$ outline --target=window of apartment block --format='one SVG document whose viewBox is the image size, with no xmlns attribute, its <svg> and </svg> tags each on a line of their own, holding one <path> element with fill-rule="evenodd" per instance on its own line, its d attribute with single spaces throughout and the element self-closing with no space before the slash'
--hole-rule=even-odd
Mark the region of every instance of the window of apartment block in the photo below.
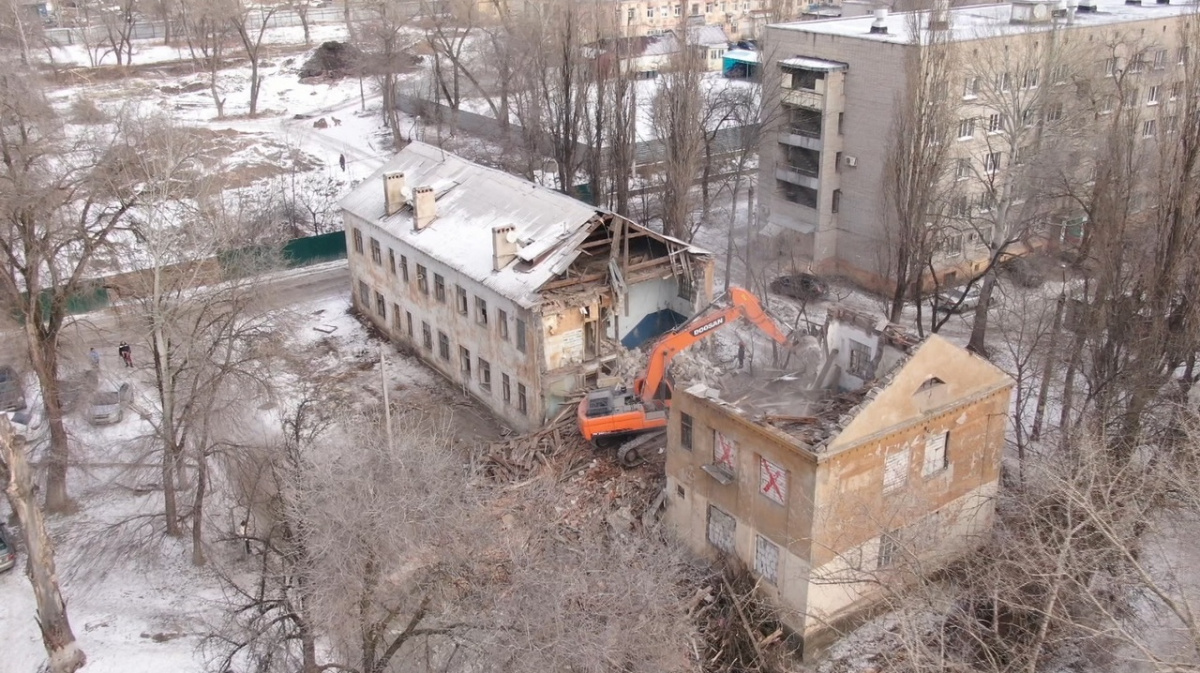
<svg viewBox="0 0 1200 673">
<path fill-rule="evenodd" d="M 393 303 L 392 308 L 392 327 L 394 331 L 398 333 L 403 329 L 402 318 L 402 314 L 398 304 Z"/>
<path fill-rule="evenodd" d="M 424 348 L 428 349 L 432 349 L 432 331 L 429 323 L 422 321 L 422 331 L 423 335 L 422 340 Z"/>
<path fill-rule="evenodd" d="M 403 282 L 408 283 L 409 281 L 409 273 L 408 268 L 407 259 L 405 255 L 401 255 L 399 265 L 400 275 Z"/>
<path fill-rule="evenodd" d="M 490 392 L 492 388 L 491 370 L 489 362 L 479 357 L 477 365 L 478 365 L 479 384 L 482 389 Z"/>
<path fill-rule="evenodd" d="M 900 488 L 906 483 L 909 464 L 909 448 L 906 447 L 885 457 L 883 489 L 884 493 L 888 493 Z"/>
<path fill-rule="evenodd" d="M 980 81 L 978 77 L 974 76 L 966 76 L 964 79 L 963 98 L 974 98 L 978 96 L 980 88 Z"/>
<path fill-rule="evenodd" d="M 691 16 L 697 16 L 700 14 L 699 9 L 699 3 L 692 3 L 691 8 Z"/>
<path fill-rule="evenodd" d="M 970 118 L 968 119 L 960 120 L 957 137 L 961 139 L 968 139 L 974 137 L 975 125 L 975 118 Z"/>
<path fill-rule="evenodd" d="M 787 499 L 788 475 L 782 466 L 764 457 L 760 457 L 759 492 L 768 499 L 780 505 L 786 505 Z"/>
<path fill-rule="evenodd" d="M 1068 66 L 1064 65 L 1058 65 L 1052 71 L 1052 84 L 1066 84 L 1070 77 L 1070 72 Z"/>
<path fill-rule="evenodd" d="M 487 327 L 488 323 L 488 310 L 486 301 L 479 297 L 475 297 L 476 321 L 479 325 Z"/>
<path fill-rule="evenodd" d="M 527 395 L 526 386 L 522 383 L 517 383 L 517 396 L 518 398 L 517 403 L 518 411 L 522 414 L 528 414 L 527 399 Z"/>
<path fill-rule="evenodd" d="M 772 585 L 778 585 L 779 547 L 761 535 L 756 535 L 756 544 L 754 568 L 755 573 Z"/>
<path fill-rule="evenodd" d="M 1037 117 L 1035 108 L 1030 107 L 1022 110 L 1022 126 L 1029 127 L 1033 125 Z"/>
<path fill-rule="evenodd" d="M 892 531 L 881 535 L 877 563 L 877 568 L 886 568 L 892 566 L 899 557 L 900 553 L 900 549 L 899 542 Z"/>
<path fill-rule="evenodd" d="M 1160 70 L 1165 69 L 1169 52 L 1165 49 L 1160 49 L 1155 52 L 1153 62 L 1153 68 L 1156 70 Z"/>
<path fill-rule="evenodd" d="M 955 178 L 960 180 L 969 178 L 972 174 L 971 158 L 959 158 L 956 160 L 955 173 Z"/>
<path fill-rule="evenodd" d="M 1157 127 L 1157 120 L 1148 120 L 1143 122 L 1142 133 L 1143 138 L 1152 138 L 1156 135 Z"/>
<path fill-rule="evenodd" d="M 393 249 L 389 248 L 389 262 L 390 274 L 394 276 L 396 275 L 397 271 L 396 257 Z"/>
<path fill-rule="evenodd" d="M 997 171 L 1001 165 L 1001 158 L 1002 156 L 1000 152 L 994 152 L 986 154 L 985 158 L 984 167 L 985 172 L 991 173 Z"/>
<path fill-rule="evenodd" d="M 859 378 L 868 378 L 870 375 L 870 349 L 868 345 L 851 339 L 849 342 L 849 362 L 848 373 Z"/>
<path fill-rule="evenodd" d="M 1135 74 L 1141 73 L 1146 70 L 1147 65 L 1144 54 L 1136 54 L 1129 63 L 1129 72 Z"/>
<path fill-rule="evenodd" d="M 1027 89 L 1036 88 L 1039 82 L 1039 71 L 1036 69 L 1030 69 L 1025 72 L 1023 83 L 1023 87 Z"/>
<path fill-rule="evenodd" d="M 411 312 L 405 310 L 406 331 L 407 335 L 410 339 L 414 337 L 414 322 L 413 317 Z"/>
<path fill-rule="evenodd" d="M 1161 87 L 1157 85 L 1148 87 L 1147 102 L 1148 105 L 1155 105 L 1159 103 L 1159 100 Z"/>
<path fill-rule="evenodd" d="M 677 17 L 681 15 L 681 7 L 679 4 L 675 4 L 677 5 L 674 5 L 673 14 Z"/>
<path fill-rule="evenodd" d="M 650 7 L 652 8 L 647 8 L 647 12 L 646 14 L 647 18 L 654 18 L 654 8 Z"/>
<path fill-rule="evenodd" d="M 460 371 L 464 374 L 464 378 L 469 377 L 471 370 L 471 355 L 469 349 L 461 345 L 459 350 L 460 356 Z"/>
<path fill-rule="evenodd" d="M 526 352 L 527 347 L 526 338 L 526 325 L 524 319 L 517 318 L 515 327 L 516 335 L 516 346 L 518 350 L 523 353 Z"/>
<path fill-rule="evenodd" d="M 1174 115 L 1171 115 L 1164 118 L 1164 133 L 1176 133 L 1178 130 L 1178 117 Z"/>
<path fill-rule="evenodd" d="M 370 239 L 371 257 L 375 264 L 382 266 L 382 259 L 381 246 L 379 241 L 373 238 Z"/>
<path fill-rule="evenodd" d="M 1103 114 L 1111 113 L 1114 108 L 1114 97 L 1111 95 L 1105 95 L 1101 97 L 1100 106 L 1100 112 Z"/>
<path fill-rule="evenodd" d="M 418 263 L 416 266 L 417 280 L 419 289 L 423 294 L 429 295 L 428 274 L 426 268 Z"/>
<path fill-rule="evenodd" d="M 511 403 L 511 384 L 509 375 L 506 373 L 502 373 L 502 399 L 505 404 Z"/>
<path fill-rule="evenodd" d="M 844 127 L 844 113 L 838 113 L 837 127 L 837 131 L 838 135 L 844 135 L 843 131 Z"/>
<path fill-rule="evenodd" d="M 1177 52 L 1177 65 L 1186 65 L 1189 55 L 1189 47 L 1185 46 L 1179 48 Z"/>
<path fill-rule="evenodd" d="M 445 303 L 446 301 L 446 291 L 444 278 L 439 274 L 434 273 L 435 298 L 438 302 Z"/>
<path fill-rule="evenodd" d="M 627 14 L 627 20 L 631 22 L 635 19 L 636 9 L 634 8 L 629 8 Z"/>
<path fill-rule="evenodd" d="M 998 91 L 1005 92 L 1009 91 L 1011 88 L 1011 74 L 1007 72 L 997 75 L 996 87 Z"/>
<path fill-rule="evenodd" d="M 712 545 L 721 550 L 733 554 L 735 549 L 736 522 L 733 517 L 713 505 L 708 505 L 707 538 Z"/>
<path fill-rule="evenodd" d="M 842 192 L 840 188 L 838 189 L 834 189 L 832 193 L 831 206 L 831 212 L 836 213 L 840 211 L 842 196 Z"/>
<path fill-rule="evenodd" d="M 509 338 L 509 329 L 507 319 L 507 311 L 498 308 L 497 313 L 498 329 L 501 339 L 507 341 Z"/>
<path fill-rule="evenodd" d="M 948 467 L 947 450 L 949 431 L 927 436 L 925 444 L 922 474 L 927 477 L 939 472 Z"/>
<path fill-rule="evenodd" d="M 1179 82 L 1175 82 L 1170 85 L 1168 94 L 1169 100 L 1176 100 L 1181 93 L 1182 89 L 1182 84 Z"/>
<path fill-rule="evenodd" d="M 1125 100 L 1124 101 L 1124 107 L 1134 107 L 1138 105 L 1140 101 L 1140 90 L 1137 88 L 1132 88 L 1127 91 Z"/>
<path fill-rule="evenodd" d="M 359 281 L 359 295 L 360 303 L 364 309 L 370 306 L 371 293 L 370 288 L 367 283 L 363 281 Z"/>
<path fill-rule="evenodd" d="M 988 133 L 998 133 L 1004 130 L 1003 127 L 1003 115 L 998 113 L 994 113 L 989 116 L 988 123 Z"/>
<path fill-rule="evenodd" d="M 456 308 L 459 314 L 464 315 L 468 314 L 468 298 L 466 290 L 461 286 L 456 285 Z"/>
<path fill-rule="evenodd" d="M 980 194 L 979 202 L 978 206 L 980 211 L 985 213 L 991 211 L 994 205 L 995 200 L 991 190 L 986 190 Z"/>
<path fill-rule="evenodd" d="M 727 437 L 718 431 L 713 430 L 713 463 L 722 467 L 730 474 L 736 474 L 737 452 L 738 447 L 736 441 Z"/>
<path fill-rule="evenodd" d="M 970 214 L 970 202 L 966 196 L 959 195 L 954 197 L 951 201 L 950 206 L 950 213 L 951 217 L 960 218 L 967 218 Z"/>
<path fill-rule="evenodd" d="M 355 251 L 359 254 L 363 254 L 364 252 L 363 237 L 361 231 L 357 228 L 353 228 L 352 233 L 353 243 Z"/>
<path fill-rule="evenodd" d="M 680 413 L 680 444 L 682 448 L 690 451 L 693 447 L 693 419 L 689 414 Z"/>
<path fill-rule="evenodd" d="M 440 330 L 438 332 L 438 345 L 439 355 L 443 360 L 448 361 L 450 360 L 450 344 L 448 336 Z"/>
<path fill-rule="evenodd" d="M 1117 69 L 1117 59 L 1113 58 L 1104 59 L 1103 67 L 1105 76 L 1115 76 Z"/>
<path fill-rule="evenodd" d="M 377 291 L 374 293 L 375 299 L 375 308 L 378 315 L 385 318 L 387 314 L 387 302 L 384 296 Z"/>
</svg>

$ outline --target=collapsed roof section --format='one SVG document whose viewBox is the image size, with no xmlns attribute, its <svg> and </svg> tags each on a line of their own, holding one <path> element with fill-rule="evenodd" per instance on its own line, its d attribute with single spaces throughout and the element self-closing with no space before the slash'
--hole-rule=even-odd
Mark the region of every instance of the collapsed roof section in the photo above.
<svg viewBox="0 0 1200 673">
<path fill-rule="evenodd" d="M 864 312 L 834 305 L 820 334 L 805 339 L 775 368 L 761 368 L 753 373 L 738 371 L 725 377 L 716 388 L 700 384 L 690 387 L 687 393 L 709 400 L 783 438 L 798 450 L 814 453 L 838 452 L 882 431 L 919 420 L 924 415 L 973 400 L 1012 384 L 1011 379 L 994 365 L 939 336 L 931 335 L 922 340 L 898 326 Z"/>
</svg>

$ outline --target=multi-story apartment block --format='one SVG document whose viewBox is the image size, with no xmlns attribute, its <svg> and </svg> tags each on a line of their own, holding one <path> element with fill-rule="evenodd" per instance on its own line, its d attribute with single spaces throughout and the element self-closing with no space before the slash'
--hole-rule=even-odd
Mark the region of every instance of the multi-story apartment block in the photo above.
<svg viewBox="0 0 1200 673">
<path fill-rule="evenodd" d="M 783 622 L 801 639 L 808 657 L 882 596 L 886 586 L 899 587 L 923 567 L 927 572 L 981 543 L 993 520 L 1012 380 L 989 362 L 933 334 L 921 342 L 890 325 L 880 327 L 876 317 L 842 308 L 832 309 L 823 335 L 825 360 L 798 376 L 794 361 L 787 373 L 757 366 L 758 376 L 739 373 L 712 387 L 700 384 L 675 394 L 668 427 L 666 520 L 675 534 L 698 554 L 735 556 L 759 577 L 761 590 L 777 604 Z"/>
<path fill-rule="evenodd" d="M 733 40 L 759 39 L 761 29 L 765 27 L 768 17 L 795 17 L 807 7 L 809 3 L 790 0 L 619 0 L 615 4 L 616 20 L 619 31 L 625 36 L 654 35 L 677 29 L 682 25 L 710 25 L 722 27 Z"/>
<path fill-rule="evenodd" d="M 764 63 L 763 78 L 776 78 L 777 86 L 763 87 L 779 104 L 761 150 L 759 222 L 787 257 L 817 272 L 849 277 L 866 286 L 882 290 L 893 286 L 898 213 L 888 196 L 889 158 L 909 98 L 918 89 L 919 58 L 935 47 L 949 51 L 951 63 L 935 95 L 949 102 L 950 115 L 933 143 L 945 143 L 936 204 L 930 206 L 927 225 L 938 232 L 932 247 L 937 274 L 947 282 L 980 273 L 996 251 L 1015 252 L 1069 237 L 1085 221 L 1069 200 L 1053 197 L 1047 182 L 1071 178 L 1085 185 L 1090 169 L 1087 141 L 1106 131 L 1104 117 L 1119 105 L 1139 139 L 1154 143 L 1176 125 L 1188 57 L 1182 27 L 1194 10 L 1194 3 L 1143 0 L 1019 0 L 1008 3 L 897 13 L 877 10 L 874 15 L 777 24 L 767 27 L 770 63 Z"/>
<path fill-rule="evenodd" d="M 494 169 L 474 164 L 430 145 L 414 141 L 377 172 L 342 199 L 354 306 L 383 333 L 468 392 L 514 428 L 526 430 L 541 426 L 577 390 L 596 381 L 624 348 L 633 348 L 682 322 L 711 301 L 714 263 L 709 253 L 557 192 Z"/>
</svg>

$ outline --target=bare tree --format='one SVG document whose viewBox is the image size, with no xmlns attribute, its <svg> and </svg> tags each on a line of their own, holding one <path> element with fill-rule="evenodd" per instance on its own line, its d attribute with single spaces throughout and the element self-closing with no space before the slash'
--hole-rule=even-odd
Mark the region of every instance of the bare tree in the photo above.
<svg viewBox="0 0 1200 673">
<path fill-rule="evenodd" d="M 260 6 L 247 4 L 242 0 L 225 0 L 229 3 L 225 5 L 226 19 L 238 36 L 251 67 L 248 116 L 253 117 L 257 115 L 258 99 L 262 84 L 262 78 L 258 73 L 263 54 L 262 49 L 264 35 L 270 19 L 278 9 L 277 5 Z"/>
<path fill-rule="evenodd" d="M 702 166 L 704 130 L 701 119 L 704 106 L 702 84 L 704 69 L 700 54 L 694 50 L 683 49 L 675 54 L 668 70 L 663 74 L 652 113 L 655 136 L 660 139 L 663 150 L 663 230 L 665 234 L 685 240 L 692 238 L 692 198 L 690 194 Z"/>
<path fill-rule="evenodd" d="M 32 471 L 28 463 L 23 438 L 16 436 L 7 418 L 0 416 L 0 478 L 3 478 L 7 500 L 18 518 L 28 559 L 28 577 L 33 588 L 37 607 L 36 617 L 49 660 L 49 672 L 54 673 L 71 673 L 83 667 L 86 662 L 85 654 L 75 641 L 59 586 L 55 566 L 54 547 L 46 529 L 43 515 L 36 502 Z"/>
<path fill-rule="evenodd" d="M 209 89 L 215 105 L 218 119 L 223 118 L 226 99 L 218 83 L 218 75 L 223 63 L 222 58 L 229 29 L 228 24 L 219 5 L 212 3 L 189 3 L 185 2 L 180 4 L 181 19 L 192 59 L 203 66 L 208 73 Z"/>
<path fill-rule="evenodd" d="M 400 149 L 404 140 L 400 125 L 400 116 L 397 102 L 399 74 L 407 66 L 414 40 L 408 34 L 407 29 L 413 18 L 409 10 L 399 3 L 387 2 L 374 2 L 364 8 L 365 17 L 360 30 L 360 38 L 368 55 L 363 74 L 372 75 L 378 79 L 384 118 L 393 139 L 394 146 Z"/>
<path fill-rule="evenodd" d="M 95 129 L 93 135 L 74 136 L 63 128 L 63 122 L 44 97 L 37 76 L 15 66 L 0 76 L 0 265 L 0 301 L 22 321 L 29 358 L 41 386 L 51 436 L 45 505 L 50 512 L 67 511 L 71 506 L 67 488 L 68 441 L 63 422 L 63 407 L 59 381 L 59 340 L 69 298 L 84 290 L 93 259 L 111 245 L 131 206 L 138 200 L 135 186 L 140 178 L 127 160 L 137 149 L 139 139 L 126 134 L 118 122 L 114 134 L 108 127 Z"/>
</svg>

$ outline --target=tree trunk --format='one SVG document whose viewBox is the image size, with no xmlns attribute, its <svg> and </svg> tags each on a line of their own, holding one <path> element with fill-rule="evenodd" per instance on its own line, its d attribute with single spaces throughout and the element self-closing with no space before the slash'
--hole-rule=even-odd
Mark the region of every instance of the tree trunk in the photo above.
<svg viewBox="0 0 1200 673">
<path fill-rule="evenodd" d="M 28 576 L 34 591 L 37 608 L 36 616 L 49 660 L 49 672 L 54 673 L 73 673 L 84 666 L 87 660 L 85 654 L 75 641 L 58 583 L 55 566 L 53 545 L 46 530 L 41 511 L 37 507 L 34 499 L 32 477 L 22 441 L 15 439 L 11 426 L 6 419 L 0 419 L 0 455 L 8 466 L 9 478 L 6 488 L 8 502 L 20 521 L 23 538 L 28 556 Z"/>
<path fill-rule="evenodd" d="M 68 437 L 64 427 L 62 398 L 58 383 L 57 338 L 40 332 L 35 319 L 26 320 L 26 328 L 30 344 L 29 353 L 43 393 L 43 402 L 50 431 L 50 447 L 46 483 L 45 506 L 48 513 L 68 513 L 76 506 L 69 498 L 67 487 L 67 474 L 69 454 Z"/>
<path fill-rule="evenodd" d="M 995 286 L 995 273 L 988 273 L 985 277 L 982 285 L 978 304 L 975 310 L 974 322 L 967 349 L 981 355 L 986 355 L 987 351 L 986 340 L 986 334 L 988 326 L 988 311 L 993 290 Z"/>
<path fill-rule="evenodd" d="M 206 559 L 204 551 L 202 534 L 203 514 L 208 476 L 207 471 L 207 458 L 202 448 L 197 455 L 197 483 L 192 512 L 192 557 L 193 565 L 198 567 L 206 564 Z"/>
</svg>

